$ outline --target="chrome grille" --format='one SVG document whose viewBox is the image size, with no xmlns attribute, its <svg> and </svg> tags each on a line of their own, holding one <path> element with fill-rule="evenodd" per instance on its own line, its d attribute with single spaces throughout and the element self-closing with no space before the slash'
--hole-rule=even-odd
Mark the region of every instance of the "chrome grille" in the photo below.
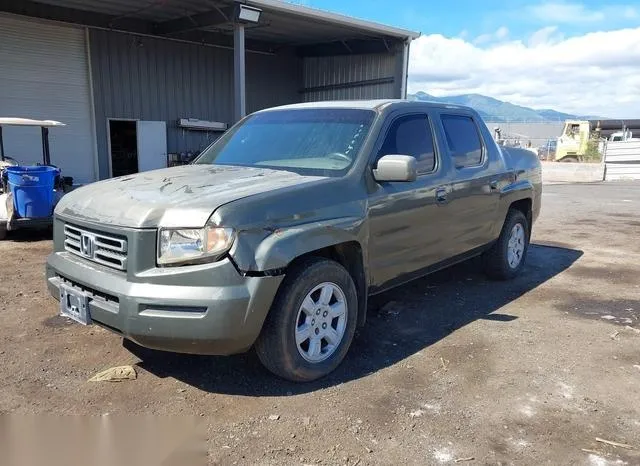
<svg viewBox="0 0 640 466">
<path fill-rule="evenodd" d="M 66 251 L 100 264 L 119 270 L 126 270 L 127 258 L 127 240 L 123 237 L 101 233 L 89 230 L 72 225 L 66 224 L 64 227 L 64 246 Z"/>
</svg>

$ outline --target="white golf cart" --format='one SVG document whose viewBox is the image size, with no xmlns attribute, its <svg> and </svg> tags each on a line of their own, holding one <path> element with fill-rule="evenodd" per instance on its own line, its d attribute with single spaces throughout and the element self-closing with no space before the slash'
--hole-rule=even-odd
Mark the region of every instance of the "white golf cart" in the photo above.
<svg viewBox="0 0 640 466">
<path fill-rule="evenodd" d="M 49 145 L 49 128 L 65 126 L 65 124 L 57 121 L 47 120 L 36 120 L 20 118 L 0 118 L 0 240 L 5 239 L 7 231 L 16 230 L 24 228 L 45 228 L 51 226 L 53 209 L 64 193 L 71 188 L 73 182 L 72 178 L 60 176 L 60 170 L 55 166 L 51 164 Z M 8 157 L 5 153 L 3 134 L 3 128 L 7 126 L 36 127 L 41 128 L 42 150 L 42 163 L 30 166 L 21 166 L 15 158 Z"/>
</svg>

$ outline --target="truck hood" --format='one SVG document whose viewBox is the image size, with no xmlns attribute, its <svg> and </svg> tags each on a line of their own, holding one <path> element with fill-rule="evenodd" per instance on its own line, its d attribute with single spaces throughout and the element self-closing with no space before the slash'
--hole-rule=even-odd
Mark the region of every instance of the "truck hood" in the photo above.
<svg viewBox="0 0 640 466">
<path fill-rule="evenodd" d="M 324 179 L 323 177 L 303 176 L 287 171 L 248 167 L 209 165 L 187 165 L 140 173 L 97 182 L 77 189 L 65 195 L 56 206 L 56 214 L 94 223 L 136 228 L 179 227 L 202 227 L 219 206 L 242 198 L 278 189 Z"/>
</svg>

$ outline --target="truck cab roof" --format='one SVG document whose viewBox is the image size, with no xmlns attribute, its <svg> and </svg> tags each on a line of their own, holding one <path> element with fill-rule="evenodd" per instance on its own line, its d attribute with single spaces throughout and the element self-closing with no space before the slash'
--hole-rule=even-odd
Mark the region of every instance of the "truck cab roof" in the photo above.
<svg viewBox="0 0 640 466">
<path fill-rule="evenodd" d="M 472 110 L 471 108 L 460 105 L 448 104 L 425 101 L 411 101 L 403 99 L 376 99 L 372 100 L 339 100 L 299 103 L 280 106 L 262 110 L 256 113 L 268 112 L 280 110 L 299 109 L 355 109 L 381 111 L 393 108 L 408 108 L 415 107 L 423 108 L 427 107 L 443 109 Z"/>
</svg>

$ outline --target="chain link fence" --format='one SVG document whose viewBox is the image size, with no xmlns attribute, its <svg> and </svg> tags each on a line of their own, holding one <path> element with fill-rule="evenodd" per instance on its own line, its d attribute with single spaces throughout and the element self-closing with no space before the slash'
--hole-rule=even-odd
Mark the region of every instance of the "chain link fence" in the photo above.
<svg viewBox="0 0 640 466">
<path fill-rule="evenodd" d="M 495 128 L 499 128 L 501 132 L 501 138 L 505 141 L 505 145 L 521 147 L 531 147 L 535 148 L 548 146 L 551 140 L 555 141 L 562 133 L 564 126 L 564 121 L 550 122 L 523 122 L 485 121 L 488 128 L 493 132 Z"/>
</svg>

